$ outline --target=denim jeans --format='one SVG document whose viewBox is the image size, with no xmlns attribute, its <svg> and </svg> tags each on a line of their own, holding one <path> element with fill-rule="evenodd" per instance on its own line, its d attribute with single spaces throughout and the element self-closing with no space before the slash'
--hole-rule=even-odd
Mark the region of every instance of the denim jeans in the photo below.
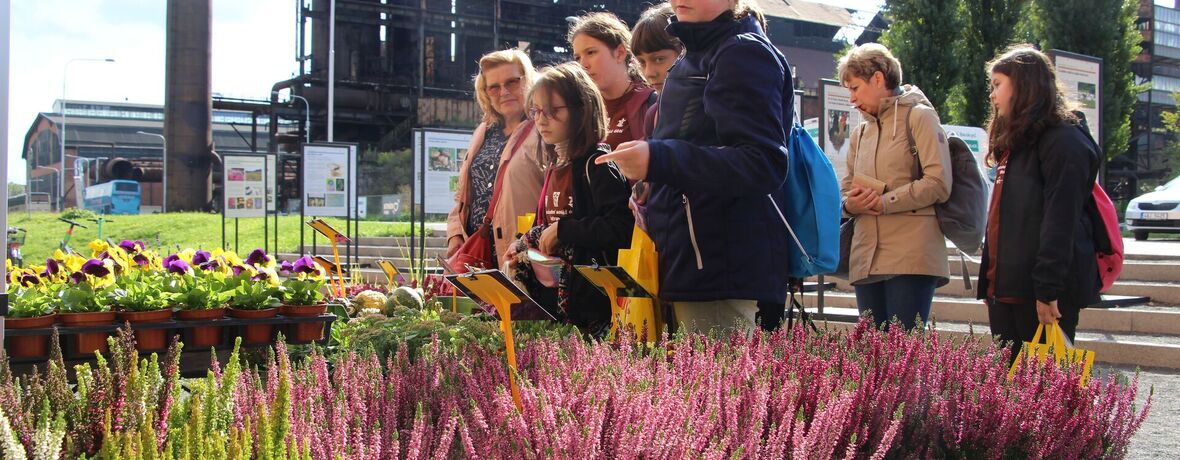
<svg viewBox="0 0 1180 460">
<path fill-rule="evenodd" d="M 871 312 L 876 325 L 880 327 L 895 319 L 899 321 L 908 332 L 917 326 L 916 320 L 919 316 L 924 325 L 929 315 L 934 293 L 939 277 L 924 275 L 898 275 L 888 280 L 854 286 L 859 313 Z"/>
</svg>

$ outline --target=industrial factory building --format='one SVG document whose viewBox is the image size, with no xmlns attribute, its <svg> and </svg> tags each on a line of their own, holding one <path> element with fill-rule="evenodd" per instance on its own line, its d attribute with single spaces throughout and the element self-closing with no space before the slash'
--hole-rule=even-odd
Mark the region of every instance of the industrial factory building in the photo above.
<svg viewBox="0 0 1180 460">
<path fill-rule="evenodd" d="M 163 106 L 123 103 L 75 101 L 64 101 L 66 144 L 64 207 L 77 207 L 79 192 L 87 186 L 117 178 L 135 180 L 141 183 L 142 213 L 158 210 L 162 203 L 163 117 Z M 54 209 L 58 208 L 59 172 L 61 167 L 61 140 L 59 135 L 62 119 L 63 100 L 55 103 L 53 112 L 39 112 L 26 133 L 22 157 L 25 161 L 30 205 L 34 209 Z M 212 115 L 214 151 L 266 151 L 268 147 L 267 134 L 269 119 L 261 114 L 256 122 L 251 112 L 215 110 Z"/>
</svg>

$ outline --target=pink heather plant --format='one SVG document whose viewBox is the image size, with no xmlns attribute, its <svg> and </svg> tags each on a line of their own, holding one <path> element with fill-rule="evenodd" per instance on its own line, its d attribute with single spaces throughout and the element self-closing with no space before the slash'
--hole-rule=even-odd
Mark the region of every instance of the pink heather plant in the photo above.
<svg viewBox="0 0 1180 460">
<path fill-rule="evenodd" d="M 154 358 L 137 363 L 128 335 L 113 347 L 112 364 L 102 360 L 94 371 L 81 366 L 77 398 L 57 370 L 21 383 L 0 368 L 0 402 L 14 438 L 31 452 L 37 449 L 34 422 L 64 414 L 67 422 L 65 457 L 97 453 L 99 458 L 298 458 L 321 459 L 550 458 L 815 458 L 955 457 L 982 458 L 1121 458 L 1151 405 L 1135 409 L 1136 381 L 1128 385 L 1111 378 L 1080 386 L 1078 369 L 1033 364 L 1022 367 L 1009 381 L 1004 352 L 973 340 L 950 340 L 934 332 L 907 336 L 898 327 L 884 334 L 863 323 L 847 334 L 810 334 L 803 330 L 720 340 L 697 336 L 664 338 L 652 348 L 625 340 L 589 343 L 577 338 L 541 338 L 522 343 L 518 354 L 523 410 L 518 411 L 507 389 L 506 365 L 501 354 L 476 346 L 455 350 L 435 339 L 411 360 L 404 346 L 389 357 L 347 352 L 329 361 L 319 350 L 294 363 L 281 343 L 262 369 L 240 367 L 236 352 L 224 368 L 215 362 L 206 379 L 188 381 L 189 397 L 177 400 L 176 357 L 169 355 L 162 370 Z"/>
</svg>

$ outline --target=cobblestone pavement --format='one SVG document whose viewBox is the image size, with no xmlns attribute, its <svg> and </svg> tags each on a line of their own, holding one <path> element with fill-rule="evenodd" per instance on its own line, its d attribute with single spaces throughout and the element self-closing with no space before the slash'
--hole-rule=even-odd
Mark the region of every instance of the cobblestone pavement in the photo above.
<svg viewBox="0 0 1180 460">
<path fill-rule="evenodd" d="M 1171 459 L 1180 458 L 1180 422 L 1176 418 L 1180 411 L 1180 371 L 1156 369 L 1139 370 L 1139 389 L 1137 397 L 1137 408 L 1141 409 L 1154 386 L 1154 395 L 1148 417 L 1134 437 L 1127 458 L 1132 459 Z M 1132 367 L 1120 366 L 1095 365 L 1094 376 L 1105 376 L 1115 371 L 1126 376 L 1130 379 L 1134 377 L 1136 369 Z"/>
</svg>

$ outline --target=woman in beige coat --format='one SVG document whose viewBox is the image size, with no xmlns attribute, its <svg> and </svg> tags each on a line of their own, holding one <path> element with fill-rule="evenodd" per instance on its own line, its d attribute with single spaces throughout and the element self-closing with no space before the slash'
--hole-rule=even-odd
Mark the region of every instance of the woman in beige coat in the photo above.
<svg viewBox="0 0 1180 460">
<path fill-rule="evenodd" d="M 517 217 L 535 211 L 543 179 L 542 166 L 539 156 L 539 136 L 532 122 L 526 121 L 525 95 L 536 75 L 529 57 L 519 50 L 504 50 L 485 54 L 480 61 L 480 72 L 475 79 L 476 99 L 484 113 L 483 121 L 474 131 L 466 160 L 462 163 L 454 207 L 449 214 L 447 224 L 447 257 L 453 255 L 468 237 L 477 231 L 490 212 L 491 218 L 490 229 L 497 261 L 502 260 L 517 235 Z M 488 210 L 497 174 L 505 174 L 495 210 Z"/>
<path fill-rule="evenodd" d="M 849 280 L 854 287 L 860 312 L 871 312 L 878 326 L 896 319 L 908 330 L 916 326 L 916 316 L 924 323 L 928 316 L 936 287 L 945 284 L 949 278 L 945 242 L 932 205 L 948 200 L 952 184 L 949 148 L 936 111 L 921 91 L 913 85 L 901 85 L 902 70 L 899 63 L 885 47 L 878 44 L 866 44 L 853 49 L 838 64 L 839 78 L 850 91 L 850 102 L 860 110 L 865 121 L 853 130 L 847 161 L 847 173 L 841 180 L 845 215 L 855 219 L 849 262 Z"/>
</svg>

